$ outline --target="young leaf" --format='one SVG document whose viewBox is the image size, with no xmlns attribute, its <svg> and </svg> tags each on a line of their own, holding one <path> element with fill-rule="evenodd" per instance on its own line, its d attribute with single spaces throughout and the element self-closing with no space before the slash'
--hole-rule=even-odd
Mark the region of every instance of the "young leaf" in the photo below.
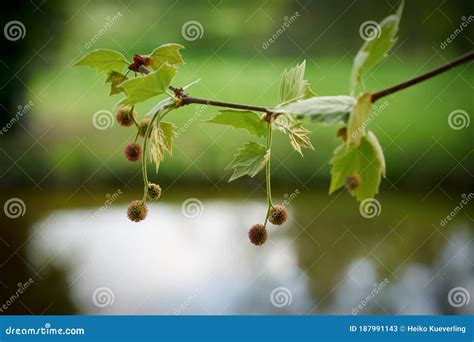
<svg viewBox="0 0 474 342">
<path fill-rule="evenodd" d="M 358 145 L 365 134 L 365 130 L 364 123 L 372 109 L 371 94 L 369 93 L 365 93 L 357 98 L 357 102 L 354 107 L 349 117 L 347 125 L 347 134 L 348 142 Z"/>
<path fill-rule="evenodd" d="M 218 114 L 211 119 L 206 121 L 207 122 L 224 125 L 228 125 L 238 129 L 238 128 L 242 128 L 247 130 L 249 134 L 259 137 L 266 136 L 267 129 L 266 124 L 262 122 L 258 114 L 254 112 L 250 111 L 228 110 L 221 110 Z"/>
<path fill-rule="evenodd" d="M 270 157 L 270 153 L 265 146 L 253 142 L 249 142 L 240 148 L 232 161 L 226 168 L 226 170 L 230 169 L 234 169 L 233 173 L 229 181 L 230 182 L 236 179 L 245 175 L 250 175 L 248 176 L 253 177 L 264 168 Z"/>
<path fill-rule="evenodd" d="M 174 65 L 183 64 L 184 62 L 179 52 L 180 49 L 184 48 L 184 46 L 177 44 L 164 44 L 157 48 L 152 52 L 150 56 L 152 59 L 151 67 L 156 70 L 160 68 L 164 64 L 166 63 L 170 65 Z"/>
<path fill-rule="evenodd" d="M 119 103 L 124 104 L 133 104 L 144 101 L 154 96 L 160 95 L 165 92 L 174 76 L 176 73 L 176 67 L 164 64 L 157 70 L 146 75 L 130 79 L 120 84 L 120 85 L 125 91 L 128 97 L 125 98 Z"/>
<path fill-rule="evenodd" d="M 305 60 L 300 64 L 298 64 L 290 69 L 286 69 L 283 73 L 280 85 L 279 100 L 280 105 L 299 99 L 303 99 L 315 96 L 315 93 L 311 90 L 309 82 L 304 79 L 305 67 Z"/>
<path fill-rule="evenodd" d="M 376 65 L 385 58 L 388 52 L 396 42 L 399 25 L 404 5 L 404 0 L 401 0 L 400 4 L 396 13 L 387 17 L 381 21 L 378 27 L 376 28 L 377 38 L 369 40 L 364 43 L 354 59 L 354 61 L 351 76 L 351 94 L 353 94 L 358 83 L 361 79 L 362 74 Z"/>
<path fill-rule="evenodd" d="M 294 150 L 298 152 L 302 156 L 303 156 L 302 152 L 302 148 L 306 148 L 314 150 L 314 148 L 309 137 L 310 131 L 303 127 L 301 123 L 296 123 L 290 127 L 289 132 L 288 130 L 290 143 Z"/>
<path fill-rule="evenodd" d="M 381 146 L 376 136 L 370 130 L 366 136 L 366 138 L 369 143 L 373 148 L 375 155 L 375 159 L 379 161 L 380 163 L 382 174 L 385 178 L 386 172 L 386 165 L 383 151 Z"/>
<path fill-rule="evenodd" d="M 360 180 L 359 184 L 354 188 L 348 189 L 355 198 L 360 201 L 367 198 L 372 198 L 378 191 L 382 175 L 385 175 L 385 162 L 382 150 L 376 137 L 373 133 L 369 131 L 366 136 L 362 137 L 359 147 L 353 144 L 347 145 L 342 145 L 337 148 L 331 161 L 332 166 L 331 173 L 331 182 L 329 192 L 330 194 L 347 184 L 348 177 L 358 176 Z"/>
<path fill-rule="evenodd" d="M 114 71 L 113 71 L 109 73 L 106 80 L 106 83 L 111 83 L 111 91 L 109 95 L 112 95 L 117 94 L 124 91 L 122 87 L 118 85 L 120 84 L 128 79 L 124 74 Z"/>
<path fill-rule="evenodd" d="M 164 147 L 169 154 L 170 155 L 172 155 L 173 135 L 174 130 L 176 127 L 176 125 L 172 123 L 166 122 L 160 122 L 160 134 L 162 137 L 162 139 Z"/>
<path fill-rule="evenodd" d="M 311 132 L 302 126 L 302 123 L 296 120 L 293 116 L 289 115 L 280 115 L 276 120 L 272 128 L 277 129 L 283 133 L 288 133 L 290 143 L 294 150 L 298 152 L 303 156 L 302 152 L 302 148 L 308 148 L 314 150 L 314 148 L 311 143 L 309 135 Z"/>
<path fill-rule="evenodd" d="M 186 90 L 188 89 L 194 85 L 200 82 L 201 79 L 200 78 L 182 87 L 184 89 L 182 90 Z"/>
<path fill-rule="evenodd" d="M 128 63 L 122 54 L 118 52 L 113 50 L 103 49 L 99 49 L 90 52 L 74 64 L 73 66 L 87 66 L 96 69 L 97 73 L 114 71 L 118 72 L 122 72 Z"/>
<path fill-rule="evenodd" d="M 168 107 L 172 106 L 174 104 L 174 100 L 171 98 L 168 97 L 166 98 L 155 105 L 150 111 L 145 114 L 145 116 L 151 116 L 155 114 L 156 112 L 161 111 Z"/>
<path fill-rule="evenodd" d="M 150 140 L 150 159 L 155 163 L 156 167 L 156 172 L 158 172 L 159 167 L 164 158 L 165 150 L 171 155 L 172 154 L 173 132 L 176 126 L 174 124 L 165 122 L 160 122 L 159 126 L 155 125 L 152 130 Z"/>
<path fill-rule="evenodd" d="M 275 111 L 281 111 L 294 114 L 300 118 L 309 117 L 314 122 L 320 122 L 330 124 L 347 121 L 348 116 L 356 102 L 356 98 L 349 96 L 323 96 L 319 97 L 312 97 L 304 100 L 300 100 L 275 109 Z"/>
</svg>

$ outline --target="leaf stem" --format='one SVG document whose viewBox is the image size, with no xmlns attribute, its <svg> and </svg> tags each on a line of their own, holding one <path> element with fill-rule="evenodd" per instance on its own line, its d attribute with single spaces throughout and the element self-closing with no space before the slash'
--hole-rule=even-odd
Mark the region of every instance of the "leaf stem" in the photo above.
<svg viewBox="0 0 474 342">
<path fill-rule="evenodd" d="M 424 81 L 429 79 L 439 74 L 443 73 L 460 65 L 468 62 L 474 60 L 474 50 L 473 50 L 444 65 L 424 74 L 383 90 L 373 93 L 371 99 L 372 103 L 376 102 L 379 99 Z"/>
<path fill-rule="evenodd" d="M 159 110 L 153 115 L 152 119 L 149 124 L 145 133 L 143 145 L 142 162 L 142 169 L 144 184 L 144 188 L 143 201 L 145 202 L 147 197 L 148 187 L 147 163 L 147 144 L 151 131 L 154 121 L 160 116 L 161 110 Z"/>
<path fill-rule="evenodd" d="M 131 106 L 130 115 L 131 117 L 137 129 L 138 129 L 138 122 L 136 120 L 135 116 L 133 115 L 134 109 L 134 105 Z"/>
<path fill-rule="evenodd" d="M 271 163 L 270 165 L 271 157 L 272 133 L 272 129 L 270 121 L 268 124 L 267 133 L 267 150 L 269 154 L 268 160 L 266 164 L 266 183 L 267 201 L 268 207 L 266 216 L 264 226 L 266 226 L 270 212 L 271 208 L 273 207 L 271 191 Z"/>
</svg>

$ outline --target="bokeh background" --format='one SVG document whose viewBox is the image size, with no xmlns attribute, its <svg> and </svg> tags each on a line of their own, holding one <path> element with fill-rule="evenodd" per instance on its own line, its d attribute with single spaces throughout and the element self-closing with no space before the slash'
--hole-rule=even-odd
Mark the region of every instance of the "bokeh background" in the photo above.
<svg viewBox="0 0 474 342">
<path fill-rule="evenodd" d="M 15 19 L 23 24 L 19 38 L 9 40 L 4 30 L 1 40 L 0 151 L 0 190 L 2 207 L 11 199 L 21 199 L 17 216 L 0 212 L 0 314 L 473 314 L 474 290 L 473 203 L 459 207 L 462 200 L 471 198 L 474 186 L 473 124 L 468 125 L 473 112 L 474 65 L 465 64 L 431 80 L 383 99 L 384 108 L 369 127 L 377 134 L 385 152 L 388 170 L 377 199 L 382 210 L 371 220 L 360 215 L 359 204 L 344 191 L 328 196 L 329 158 L 339 142 L 335 135 L 339 127 L 308 124 L 316 151 L 306 151 L 304 158 L 293 152 L 285 136 L 276 136 L 272 178 L 275 202 L 286 201 L 291 216 L 286 226 L 270 227 L 269 241 L 259 249 L 248 242 L 247 229 L 263 219 L 265 208 L 265 186 L 263 176 L 227 183 L 230 174 L 223 170 L 237 148 L 248 138 L 245 132 L 205 123 L 218 109 L 187 106 L 168 116 L 184 132 L 175 139 L 173 158 L 167 157 L 157 177 L 150 166 L 151 178 L 160 183 L 164 191 L 161 201 L 150 206 L 148 220 L 135 225 L 125 217 L 128 202 L 141 196 L 142 182 L 139 166 L 123 159 L 123 146 L 134 138 L 133 131 L 116 125 L 100 131 L 92 123 L 93 114 L 102 110 L 113 112 L 119 97 L 109 97 L 104 77 L 87 68 L 73 68 L 71 64 L 88 51 L 98 48 L 116 49 L 130 59 L 135 53 L 146 54 L 165 42 L 183 43 L 185 62 L 173 83 L 180 86 L 200 78 L 190 93 L 200 97 L 268 106 L 276 104 L 280 77 L 282 70 L 306 59 L 306 75 L 318 95 L 348 94 L 351 62 L 363 42 L 358 30 L 365 21 L 379 21 L 396 10 L 395 1 L 212 1 L 7 1 L 0 14 L 2 28 Z M 387 59 L 366 76 L 366 87 L 377 91 L 432 69 L 474 48 L 473 1 L 438 1 L 422 0 L 405 4 L 398 42 Z M 200 23 L 197 39 L 186 37 L 182 29 L 190 20 Z M 447 119 L 452 111 L 462 111 L 463 123 L 453 126 Z M 266 43 L 293 15 L 297 17 L 271 44 Z M 158 101 L 154 99 L 136 106 L 141 116 Z M 444 225 L 441 220 L 455 211 L 452 219 Z"/>
</svg>

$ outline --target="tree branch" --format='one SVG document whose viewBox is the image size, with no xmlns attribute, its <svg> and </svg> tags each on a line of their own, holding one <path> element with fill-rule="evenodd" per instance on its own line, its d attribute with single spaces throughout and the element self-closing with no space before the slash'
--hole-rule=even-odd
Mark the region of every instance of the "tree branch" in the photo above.
<svg viewBox="0 0 474 342">
<path fill-rule="evenodd" d="M 238 109 L 244 110 L 248 110 L 262 112 L 272 114 L 273 112 L 268 108 L 257 106 L 231 103 L 197 98 L 185 94 L 181 96 L 182 105 L 195 104 L 202 104 L 206 105 L 222 107 Z"/>
<path fill-rule="evenodd" d="M 474 60 L 474 50 L 473 50 L 446 64 L 431 71 L 396 85 L 377 92 L 373 93 L 371 97 L 371 102 L 374 103 L 379 99 L 392 94 L 416 84 L 420 83 L 442 73 L 443 73 L 460 65 Z M 269 114 L 276 114 L 269 108 L 265 107 L 216 101 L 205 99 L 192 97 L 185 93 L 182 88 L 176 88 L 170 85 L 168 89 L 172 90 L 181 101 L 180 105 L 182 106 L 190 104 L 202 104 L 212 106 L 223 107 L 244 110 L 248 110 L 262 112 Z M 145 74 L 150 72 L 144 67 L 139 70 Z"/>
<path fill-rule="evenodd" d="M 202 104 L 206 105 L 222 107 L 262 112 L 270 114 L 274 113 L 269 109 L 264 107 L 249 105 L 239 104 L 217 101 L 210 100 L 206 99 L 196 98 L 188 95 L 184 92 L 182 88 L 177 88 L 170 85 L 168 88 L 174 92 L 181 100 L 180 106 L 191 104 Z M 149 74 L 150 72 L 145 66 L 140 67 L 140 71 L 145 74 Z"/>
<path fill-rule="evenodd" d="M 429 79 L 437 75 L 454 68 L 455 67 L 473 60 L 474 58 L 474 50 L 473 50 L 450 62 L 443 66 L 437 68 L 431 71 L 414 78 L 391 87 L 377 92 L 372 94 L 371 98 L 371 102 L 374 103 L 379 99 L 419 83 Z"/>
</svg>

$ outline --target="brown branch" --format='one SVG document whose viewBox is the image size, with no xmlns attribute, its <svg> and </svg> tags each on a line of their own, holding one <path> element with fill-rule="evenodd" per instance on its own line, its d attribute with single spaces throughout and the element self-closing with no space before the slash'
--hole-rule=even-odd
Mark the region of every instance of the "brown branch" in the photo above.
<svg viewBox="0 0 474 342">
<path fill-rule="evenodd" d="M 264 107 L 249 105 L 231 103 L 197 98 L 190 96 L 185 93 L 182 88 L 177 88 L 170 85 L 168 88 L 176 94 L 180 99 L 180 105 L 182 106 L 190 104 L 202 104 L 207 105 L 245 110 L 257 111 L 266 113 L 270 114 L 274 113 L 269 109 Z M 145 67 L 141 65 L 140 70 L 143 74 L 148 74 L 151 72 Z"/>
<path fill-rule="evenodd" d="M 379 99 L 429 79 L 433 77 L 470 61 L 474 60 L 474 50 L 473 50 L 446 64 L 431 71 L 396 85 L 377 92 L 373 93 L 371 97 L 371 102 L 374 103 Z M 182 88 L 176 88 L 170 85 L 169 89 L 174 92 L 177 97 L 181 100 L 180 105 L 182 106 L 190 104 L 202 104 L 212 106 L 223 107 L 244 110 L 249 110 L 267 113 L 272 115 L 277 114 L 269 108 L 258 106 L 231 103 L 198 98 L 190 96 L 184 92 Z M 140 71 L 145 74 L 149 74 L 149 71 L 145 66 L 140 67 Z"/>
<path fill-rule="evenodd" d="M 213 106 L 223 107 L 244 110 L 248 110 L 262 112 L 272 114 L 273 112 L 268 108 L 257 106 L 241 104 L 230 103 L 226 102 L 216 101 L 198 98 L 193 97 L 188 95 L 182 95 L 181 100 L 182 100 L 181 105 L 196 104 L 201 104 Z"/>
<path fill-rule="evenodd" d="M 473 60 L 474 58 L 474 50 L 473 50 L 450 62 L 443 66 L 437 68 L 431 71 L 414 78 L 391 87 L 374 93 L 372 94 L 371 99 L 372 103 L 383 97 L 387 96 L 394 93 L 429 79 L 437 75 L 454 68 L 455 67 Z"/>
</svg>

